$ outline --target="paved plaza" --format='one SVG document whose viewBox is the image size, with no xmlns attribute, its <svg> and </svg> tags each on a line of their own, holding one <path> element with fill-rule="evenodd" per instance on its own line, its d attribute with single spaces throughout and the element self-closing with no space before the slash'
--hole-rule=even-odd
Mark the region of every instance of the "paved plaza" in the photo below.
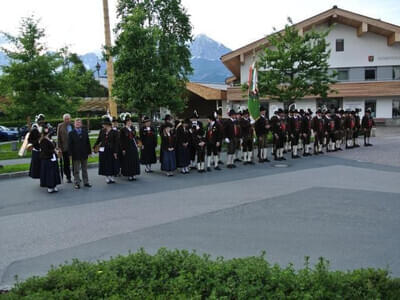
<svg viewBox="0 0 400 300">
<path fill-rule="evenodd" d="M 286 168 L 273 167 L 274 163 L 258 164 L 202 174 L 179 175 L 169 178 L 160 173 L 142 174 L 137 182 L 130 182 L 121 178 L 116 185 L 106 185 L 103 178 L 96 175 L 97 169 L 89 170 L 93 189 L 74 190 L 72 185 L 62 185 L 58 194 L 47 194 L 46 190 L 38 187 L 38 181 L 26 178 L 0 180 L 1 199 L 0 207 L 0 288 L 13 285 L 15 274 L 21 279 L 34 275 L 44 275 L 51 265 L 57 265 L 75 258 L 92 261 L 134 251 L 141 247 L 152 253 L 161 247 L 195 250 L 199 253 L 210 253 L 213 257 L 222 256 L 228 258 L 258 255 L 265 249 L 268 261 L 284 266 L 291 262 L 297 267 L 302 267 L 305 256 L 309 256 L 314 264 L 321 255 L 329 260 L 333 269 L 345 270 L 364 267 L 389 268 L 393 276 L 400 276 L 400 138 L 396 130 L 384 132 L 372 140 L 374 147 L 366 147 L 294 160 L 288 159 Z"/>
</svg>

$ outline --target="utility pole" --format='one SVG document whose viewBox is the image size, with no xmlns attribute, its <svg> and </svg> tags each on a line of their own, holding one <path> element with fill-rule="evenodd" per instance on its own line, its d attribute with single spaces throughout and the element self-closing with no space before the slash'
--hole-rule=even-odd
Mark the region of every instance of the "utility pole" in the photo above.
<svg viewBox="0 0 400 300">
<path fill-rule="evenodd" d="M 108 0 L 103 0 L 104 22 L 105 33 L 105 37 L 106 53 L 108 57 L 107 64 L 107 75 L 108 83 L 109 101 L 108 99 L 109 105 L 109 111 L 112 117 L 117 117 L 117 105 L 115 101 L 113 100 L 112 95 L 112 87 L 114 80 L 114 75 L 113 62 L 110 51 L 111 45 L 111 39 L 110 24 L 109 15 Z"/>
</svg>

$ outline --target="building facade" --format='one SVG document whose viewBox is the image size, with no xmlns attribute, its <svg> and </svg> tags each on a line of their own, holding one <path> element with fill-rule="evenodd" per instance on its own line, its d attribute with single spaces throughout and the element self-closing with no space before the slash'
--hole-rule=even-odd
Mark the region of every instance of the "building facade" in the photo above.
<svg viewBox="0 0 400 300">
<path fill-rule="evenodd" d="M 330 45 L 331 54 L 329 60 L 330 69 L 337 72 L 337 82 L 331 88 L 338 92 L 329 94 L 326 100 L 320 97 L 310 96 L 296 100 L 296 107 L 305 109 L 309 108 L 314 111 L 319 107 L 351 109 L 359 108 L 362 116 L 366 109 L 370 108 L 374 117 L 378 119 L 385 119 L 400 118 L 400 26 L 395 25 L 334 7 L 329 10 L 294 25 L 299 30 L 299 34 L 303 34 L 313 28 L 317 30 L 325 30 L 331 28 L 327 40 Z M 248 76 L 249 68 L 257 57 L 258 53 L 268 46 L 268 37 L 266 37 L 229 53 L 221 57 L 223 63 L 233 73 L 234 77 L 229 78 L 230 85 L 227 91 L 227 101 L 225 105 L 235 108 L 246 106 L 246 99 L 243 95 L 240 85 L 246 83 Z M 268 109 L 270 116 L 278 108 L 284 108 L 283 103 L 271 101 L 262 97 L 263 105 Z"/>
</svg>

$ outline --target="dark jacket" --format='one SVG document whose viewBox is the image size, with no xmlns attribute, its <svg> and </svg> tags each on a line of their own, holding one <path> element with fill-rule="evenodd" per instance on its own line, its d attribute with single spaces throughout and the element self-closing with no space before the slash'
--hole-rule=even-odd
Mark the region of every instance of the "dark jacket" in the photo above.
<svg viewBox="0 0 400 300">
<path fill-rule="evenodd" d="M 206 140 L 208 144 L 213 144 L 213 145 L 221 141 L 222 131 L 221 133 L 220 127 L 217 123 L 217 122 L 212 123 L 214 124 L 209 123 L 207 127 L 206 136 Z"/>
<path fill-rule="evenodd" d="M 267 128 L 268 123 L 268 119 L 266 117 L 260 116 L 256 121 L 254 126 L 257 137 L 259 137 L 268 134 L 268 130 L 269 131 Z"/>
<path fill-rule="evenodd" d="M 98 145 L 101 147 L 105 147 L 110 149 L 111 152 L 117 154 L 119 149 L 119 135 L 118 131 L 112 129 L 107 133 L 105 129 L 102 129 L 99 133 L 99 135 L 96 141 L 95 146 Z"/>
<path fill-rule="evenodd" d="M 89 138 L 87 130 L 84 128 L 82 128 L 81 134 L 77 134 L 79 133 L 74 129 L 68 134 L 68 151 L 70 156 L 72 156 L 72 160 L 84 160 L 88 158 L 92 151 L 91 152 L 91 147 Z"/>
<path fill-rule="evenodd" d="M 242 137 L 247 138 L 253 138 L 253 128 L 251 124 L 250 119 L 241 118 L 239 122 L 240 129 L 241 135 Z"/>
<path fill-rule="evenodd" d="M 47 139 L 48 138 L 42 138 L 40 142 L 40 159 L 45 160 L 47 160 L 53 158 L 53 155 L 56 155 L 55 148 L 55 144 L 54 142 Z"/>
</svg>

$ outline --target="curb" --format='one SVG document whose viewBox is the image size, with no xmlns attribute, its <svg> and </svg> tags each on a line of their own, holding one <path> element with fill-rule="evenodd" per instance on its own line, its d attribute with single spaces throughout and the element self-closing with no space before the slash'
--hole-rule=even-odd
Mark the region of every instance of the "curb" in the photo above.
<svg viewBox="0 0 400 300">
<path fill-rule="evenodd" d="M 5 179 L 9 179 L 16 178 L 25 177 L 29 175 L 29 171 L 20 171 L 22 172 L 18 172 L 8 173 L 0 174 L 0 180 Z M 88 169 L 94 168 L 98 167 L 98 163 L 90 163 L 92 164 L 88 164 Z"/>
</svg>

